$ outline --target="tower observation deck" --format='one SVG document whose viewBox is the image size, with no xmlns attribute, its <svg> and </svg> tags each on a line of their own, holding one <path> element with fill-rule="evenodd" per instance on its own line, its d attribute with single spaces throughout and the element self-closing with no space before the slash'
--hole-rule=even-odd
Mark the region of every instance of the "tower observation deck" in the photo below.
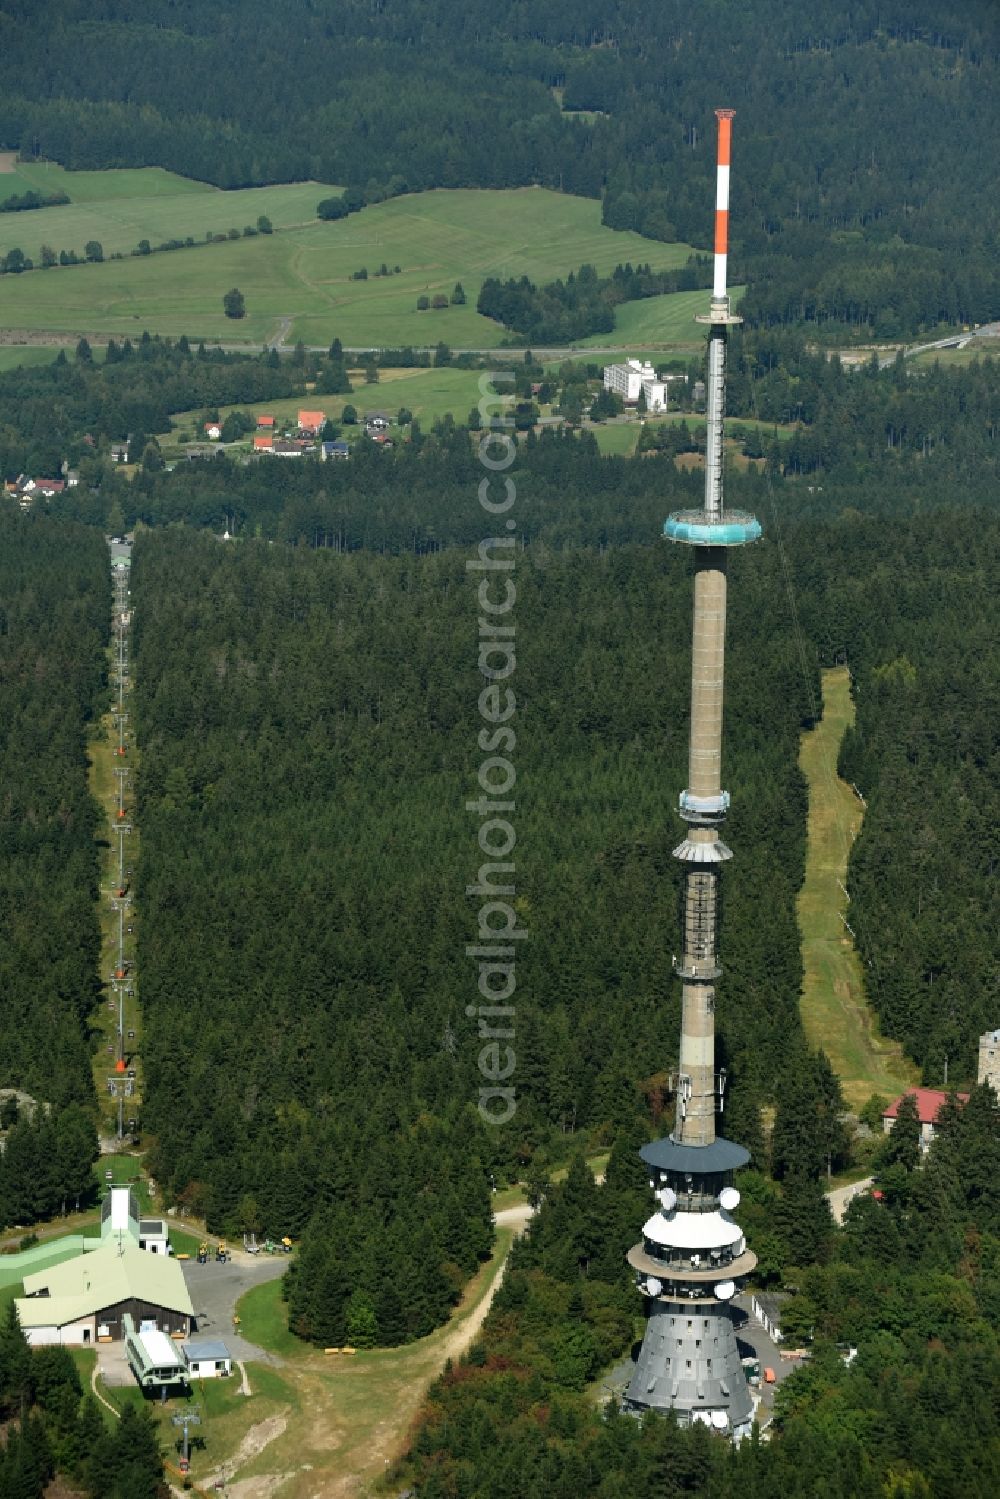
<svg viewBox="0 0 1000 1499">
<path fill-rule="evenodd" d="M 670 515 L 664 526 L 665 539 L 694 547 L 694 602 L 688 785 L 679 796 L 679 814 L 688 831 L 673 852 L 684 868 L 682 956 L 673 965 L 682 985 L 682 1014 L 676 1113 L 672 1134 L 641 1149 L 658 1205 L 627 1257 L 646 1302 L 647 1328 L 624 1404 L 634 1411 L 672 1409 L 682 1424 L 699 1421 L 738 1440 L 749 1432 L 753 1405 L 739 1355 L 731 1313 L 732 1299 L 757 1263 L 732 1215 L 741 1200 L 732 1173 L 750 1159 L 744 1147 L 716 1136 L 716 1114 L 723 1102 L 724 1076 L 716 1073 L 714 1054 L 715 981 L 722 975 L 717 952 L 720 871 L 732 854 L 719 835 L 731 801 L 721 779 L 728 550 L 754 542 L 762 535 L 758 520 L 744 512 L 723 507 L 723 441 L 727 332 L 741 320 L 731 312 L 726 286 L 730 147 L 733 110 L 716 110 L 719 122 L 714 281 L 709 313 L 697 320 L 708 325 L 707 436 L 704 507 Z"/>
</svg>

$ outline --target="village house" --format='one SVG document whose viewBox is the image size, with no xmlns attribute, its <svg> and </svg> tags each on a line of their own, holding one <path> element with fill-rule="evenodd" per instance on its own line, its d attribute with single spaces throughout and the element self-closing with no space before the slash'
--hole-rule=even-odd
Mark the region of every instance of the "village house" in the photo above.
<svg viewBox="0 0 1000 1499">
<path fill-rule="evenodd" d="M 321 445 L 320 455 L 322 462 L 331 459 L 346 459 L 349 455 L 349 445 L 343 441 L 324 441 Z"/>
<path fill-rule="evenodd" d="M 51 498 L 63 492 L 67 486 L 67 482 L 64 478 L 52 479 L 41 477 L 37 478 L 20 473 L 14 481 L 5 481 L 4 488 L 7 494 L 18 501 L 22 508 L 28 508 L 35 498 Z"/>
<path fill-rule="evenodd" d="M 326 423 L 327 419 L 325 412 L 300 410 L 297 419 L 297 425 L 300 433 L 314 436 L 318 435 Z"/>
</svg>

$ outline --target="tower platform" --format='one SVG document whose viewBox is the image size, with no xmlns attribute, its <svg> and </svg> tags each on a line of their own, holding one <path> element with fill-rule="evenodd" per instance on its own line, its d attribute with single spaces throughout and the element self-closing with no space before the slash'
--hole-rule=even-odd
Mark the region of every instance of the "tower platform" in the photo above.
<svg viewBox="0 0 1000 1499">
<path fill-rule="evenodd" d="M 762 535 L 762 528 L 758 520 L 749 513 L 737 510 L 723 510 L 717 519 L 712 519 L 704 509 L 694 509 L 673 513 L 664 524 L 663 533 L 665 538 L 672 541 L 701 546 L 733 547 L 745 545 L 759 540 Z"/>
</svg>

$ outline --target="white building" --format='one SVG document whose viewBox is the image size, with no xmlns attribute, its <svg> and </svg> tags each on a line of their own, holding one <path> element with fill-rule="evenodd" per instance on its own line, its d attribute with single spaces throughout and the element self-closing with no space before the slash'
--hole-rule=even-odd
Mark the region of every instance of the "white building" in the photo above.
<svg viewBox="0 0 1000 1499">
<path fill-rule="evenodd" d="M 180 1346 L 191 1377 L 200 1379 L 226 1377 L 232 1373 L 232 1357 L 225 1343 L 221 1341 L 194 1341 L 188 1340 Z"/>
<path fill-rule="evenodd" d="M 980 1037 L 977 1080 L 980 1085 L 987 1084 L 1000 1096 L 1000 1028 L 985 1033 Z"/>
<path fill-rule="evenodd" d="M 661 381 L 657 381 L 657 373 L 649 360 L 625 360 L 625 364 L 608 364 L 604 369 L 604 390 L 609 390 L 626 402 L 633 403 L 639 401 L 639 392 L 645 384 L 660 385 L 666 400 L 666 392 Z M 646 402 L 650 402 L 647 395 Z"/>
<path fill-rule="evenodd" d="M 623 364 L 606 366 L 603 373 L 604 387 L 621 397 L 626 404 L 638 403 L 640 393 L 644 394 L 647 412 L 666 411 L 667 405 L 668 381 L 659 379 L 651 362 L 629 359 Z"/>
</svg>

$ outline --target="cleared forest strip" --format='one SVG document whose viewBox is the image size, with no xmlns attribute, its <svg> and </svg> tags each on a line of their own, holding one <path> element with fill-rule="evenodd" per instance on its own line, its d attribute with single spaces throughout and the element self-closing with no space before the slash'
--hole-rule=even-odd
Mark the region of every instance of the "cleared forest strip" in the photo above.
<svg viewBox="0 0 1000 1499">
<path fill-rule="evenodd" d="M 135 969 L 134 913 L 130 902 L 125 909 L 121 923 L 116 905 L 119 887 L 118 772 L 126 767 L 134 773 L 133 740 L 126 757 L 118 757 L 117 691 L 115 705 L 99 721 L 88 747 L 90 793 L 105 815 L 97 833 L 100 861 L 100 887 L 99 910 L 101 934 L 100 974 L 104 993 L 100 1010 L 94 1021 L 98 1042 L 94 1055 L 94 1080 L 101 1111 L 100 1134 L 105 1140 L 117 1132 L 118 1102 L 108 1094 L 108 1079 L 115 1071 L 118 1029 L 118 999 L 111 978 L 118 971 L 120 934 L 128 976 L 123 1009 L 127 1066 L 138 1071 L 137 1042 L 139 1027 L 139 1007 Z M 132 830 L 125 838 L 124 853 L 130 871 L 136 858 L 138 838 L 130 818 L 128 825 Z M 125 1102 L 124 1119 L 139 1115 L 140 1084 L 137 1076 L 133 1093 Z M 117 664 L 117 645 L 113 639 L 108 651 L 109 671 L 114 672 Z M 132 773 L 126 784 L 126 802 L 132 802 Z M 131 888 L 131 874 L 127 874 L 125 888 Z"/>
<path fill-rule="evenodd" d="M 822 672 L 823 716 L 816 728 L 802 735 L 799 763 L 810 789 L 806 869 L 797 904 L 804 968 L 802 1015 L 810 1045 L 823 1048 L 841 1082 L 847 1104 L 857 1110 L 874 1092 L 891 1099 L 919 1079 L 897 1043 L 880 1037 L 876 1015 L 868 1003 L 864 972 L 846 924 L 847 897 L 844 891 L 849 853 L 864 816 L 862 803 L 837 773 L 837 758 L 843 733 L 855 721 L 848 668 L 837 667 Z"/>
</svg>

